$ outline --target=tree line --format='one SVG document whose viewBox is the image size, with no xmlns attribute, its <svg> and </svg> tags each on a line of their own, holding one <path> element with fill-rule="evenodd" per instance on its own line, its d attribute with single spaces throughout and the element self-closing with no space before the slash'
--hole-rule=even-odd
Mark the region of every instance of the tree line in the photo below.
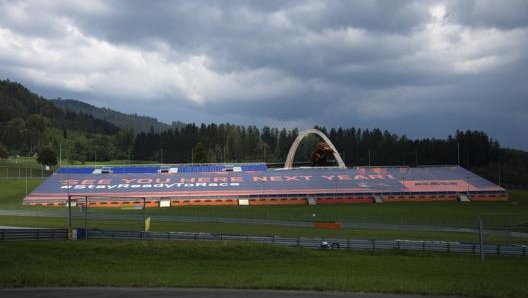
<svg viewBox="0 0 528 298">
<path fill-rule="evenodd" d="M 324 127 L 314 126 L 328 136 L 348 166 L 408 166 L 437 165 L 460 165 L 496 183 L 528 184 L 528 153 L 521 151 L 501 148 L 498 141 L 491 138 L 483 131 L 456 131 L 454 135 L 443 139 L 424 139 L 414 140 L 379 129 L 343 128 L 332 128 L 328 130 Z M 223 162 L 227 163 L 260 161 L 270 164 L 283 164 L 294 140 L 300 133 L 298 129 L 272 128 L 266 126 L 260 129 L 254 126 L 244 126 L 229 124 L 203 124 L 199 125 L 189 124 L 179 129 L 172 129 L 159 133 L 153 131 L 137 134 L 132 147 L 133 157 L 139 160 L 152 160 L 163 163 L 196 163 L 201 162 L 212 163 Z M 297 151 L 295 161 L 301 164 L 308 163 L 313 146 L 320 140 L 318 136 L 309 135 L 301 143 Z"/>
<path fill-rule="evenodd" d="M 283 163 L 294 140 L 299 134 L 299 129 L 273 128 L 265 126 L 260 130 L 254 126 L 244 126 L 228 124 L 203 124 L 199 125 L 189 124 L 179 129 L 170 129 L 160 133 L 152 131 L 136 135 L 132 149 L 134 158 L 141 160 L 153 160 L 164 163 L 219 162 L 240 162 L 263 161 L 269 163 Z M 332 128 L 328 130 L 324 127 L 314 126 L 326 134 L 335 146 L 348 166 L 392 166 L 405 165 L 409 166 L 459 164 L 469 169 L 486 165 L 492 162 L 498 162 L 501 149 L 498 142 L 488 137 L 483 131 L 457 131 L 455 136 L 450 136 L 446 139 L 431 139 L 413 140 L 376 128 L 371 130 L 358 128 Z M 296 162 L 308 161 L 312 149 L 320 137 L 308 135 L 297 149 Z M 205 151 L 200 160 L 195 157 L 196 151 Z M 203 149 L 196 148 L 198 143 Z"/>
</svg>

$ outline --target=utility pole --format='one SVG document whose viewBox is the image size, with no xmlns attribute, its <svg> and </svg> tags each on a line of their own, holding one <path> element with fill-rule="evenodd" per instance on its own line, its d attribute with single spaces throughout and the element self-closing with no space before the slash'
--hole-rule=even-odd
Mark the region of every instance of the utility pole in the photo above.
<svg viewBox="0 0 528 298">
<path fill-rule="evenodd" d="M 458 141 L 457 143 L 457 165 L 461 166 L 460 165 L 460 147 Z"/>
</svg>

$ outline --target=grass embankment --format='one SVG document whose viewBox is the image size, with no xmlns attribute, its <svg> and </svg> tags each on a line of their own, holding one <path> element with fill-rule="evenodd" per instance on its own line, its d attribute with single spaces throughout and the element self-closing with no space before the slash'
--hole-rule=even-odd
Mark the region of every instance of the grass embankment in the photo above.
<svg viewBox="0 0 528 298">
<path fill-rule="evenodd" d="M 528 259 L 511 257 L 489 257 L 483 264 L 477 256 L 442 254 L 370 253 L 346 251 L 324 251 L 282 247 L 263 244 L 228 242 L 217 243 L 203 242 L 164 242 L 79 241 L 75 242 L 0 242 L 0 287 L 97 286 L 186 287 L 258 288 L 275 289 L 330 290 L 347 291 L 409 293 L 482 297 L 524 297 L 528 296 L 527 272 Z"/>
<path fill-rule="evenodd" d="M 43 166 L 36 161 L 36 158 L 28 157 L 20 157 L 18 158 L 4 159 L 0 159 L 0 178 L 7 178 L 18 179 L 27 177 L 32 178 L 43 178 L 48 176 L 53 172 L 49 170 L 45 170 Z"/>
<path fill-rule="evenodd" d="M 162 222 L 152 221 L 151 230 L 157 232 L 177 231 L 199 233 L 251 235 L 294 237 L 337 238 L 389 240 L 399 239 L 431 241 L 454 241 L 475 243 L 479 241 L 478 234 L 474 233 L 418 231 L 374 229 L 355 229 L 349 228 L 338 230 L 332 230 L 296 227 L 291 227 L 268 225 L 238 224 L 202 222 Z M 50 228 L 65 228 L 67 224 L 67 218 L 34 217 L 24 216 L 0 216 L 0 225 L 9 226 L 18 226 Z M 88 220 L 85 227 L 83 218 L 74 219 L 74 228 L 80 228 L 110 230 L 131 230 L 140 231 L 144 229 L 143 221 L 105 220 L 98 219 Z M 487 243 L 503 243 L 528 244 L 528 239 L 503 236 L 488 235 L 485 239 Z"/>
<path fill-rule="evenodd" d="M 28 207 L 22 207 L 22 201 L 24 197 L 28 194 L 35 188 L 42 183 L 43 179 L 0 179 L 0 209 L 23 209 Z"/>
</svg>

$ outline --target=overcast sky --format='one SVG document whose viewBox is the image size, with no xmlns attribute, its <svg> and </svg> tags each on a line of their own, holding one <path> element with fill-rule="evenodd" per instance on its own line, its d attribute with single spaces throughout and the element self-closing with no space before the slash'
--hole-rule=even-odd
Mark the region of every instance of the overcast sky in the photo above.
<svg viewBox="0 0 528 298">
<path fill-rule="evenodd" d="M 371 129 L 378 128 L 411 138 L 446 138 L 458 129 L 482 130 L 505 147 L 528 150 L 528 0 L 402 1 L 334 1 L 330 0 L 298 1 L 131 1 L 51 0 L 17 1 L 0 0 L 0 78 L 19 82 L 46 98 L 75 98 L 97 106 L 155 117 L 164 122 L 225 123 L 306 129 L 315 126 Z"/>
</svg>

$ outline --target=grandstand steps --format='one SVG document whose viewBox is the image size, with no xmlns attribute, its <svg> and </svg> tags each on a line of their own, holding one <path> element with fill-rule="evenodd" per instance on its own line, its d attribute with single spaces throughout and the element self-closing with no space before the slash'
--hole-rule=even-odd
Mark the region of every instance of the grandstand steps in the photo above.
<svg viewBox="0 0 528 298">
<path fill-rule="evenodd" d="M 375 204 L 376 203 L 383 203 L 383 198 L 381 194 L 374 194 L 373 196 Z"/>
<path fill-rule="evenodd" d="M 471 202 L 471 198 L 467 195 L 463 194 L 459 194 L 461 195 L 458 195 L 458 200 L 461 202 Z"/>
<path fill-rule="evenodd" d="M 317 198 L 312 196 L 313 197 L 308 197 L 307 199 L 308 205 L 317 205 Z"/>
</svg>

